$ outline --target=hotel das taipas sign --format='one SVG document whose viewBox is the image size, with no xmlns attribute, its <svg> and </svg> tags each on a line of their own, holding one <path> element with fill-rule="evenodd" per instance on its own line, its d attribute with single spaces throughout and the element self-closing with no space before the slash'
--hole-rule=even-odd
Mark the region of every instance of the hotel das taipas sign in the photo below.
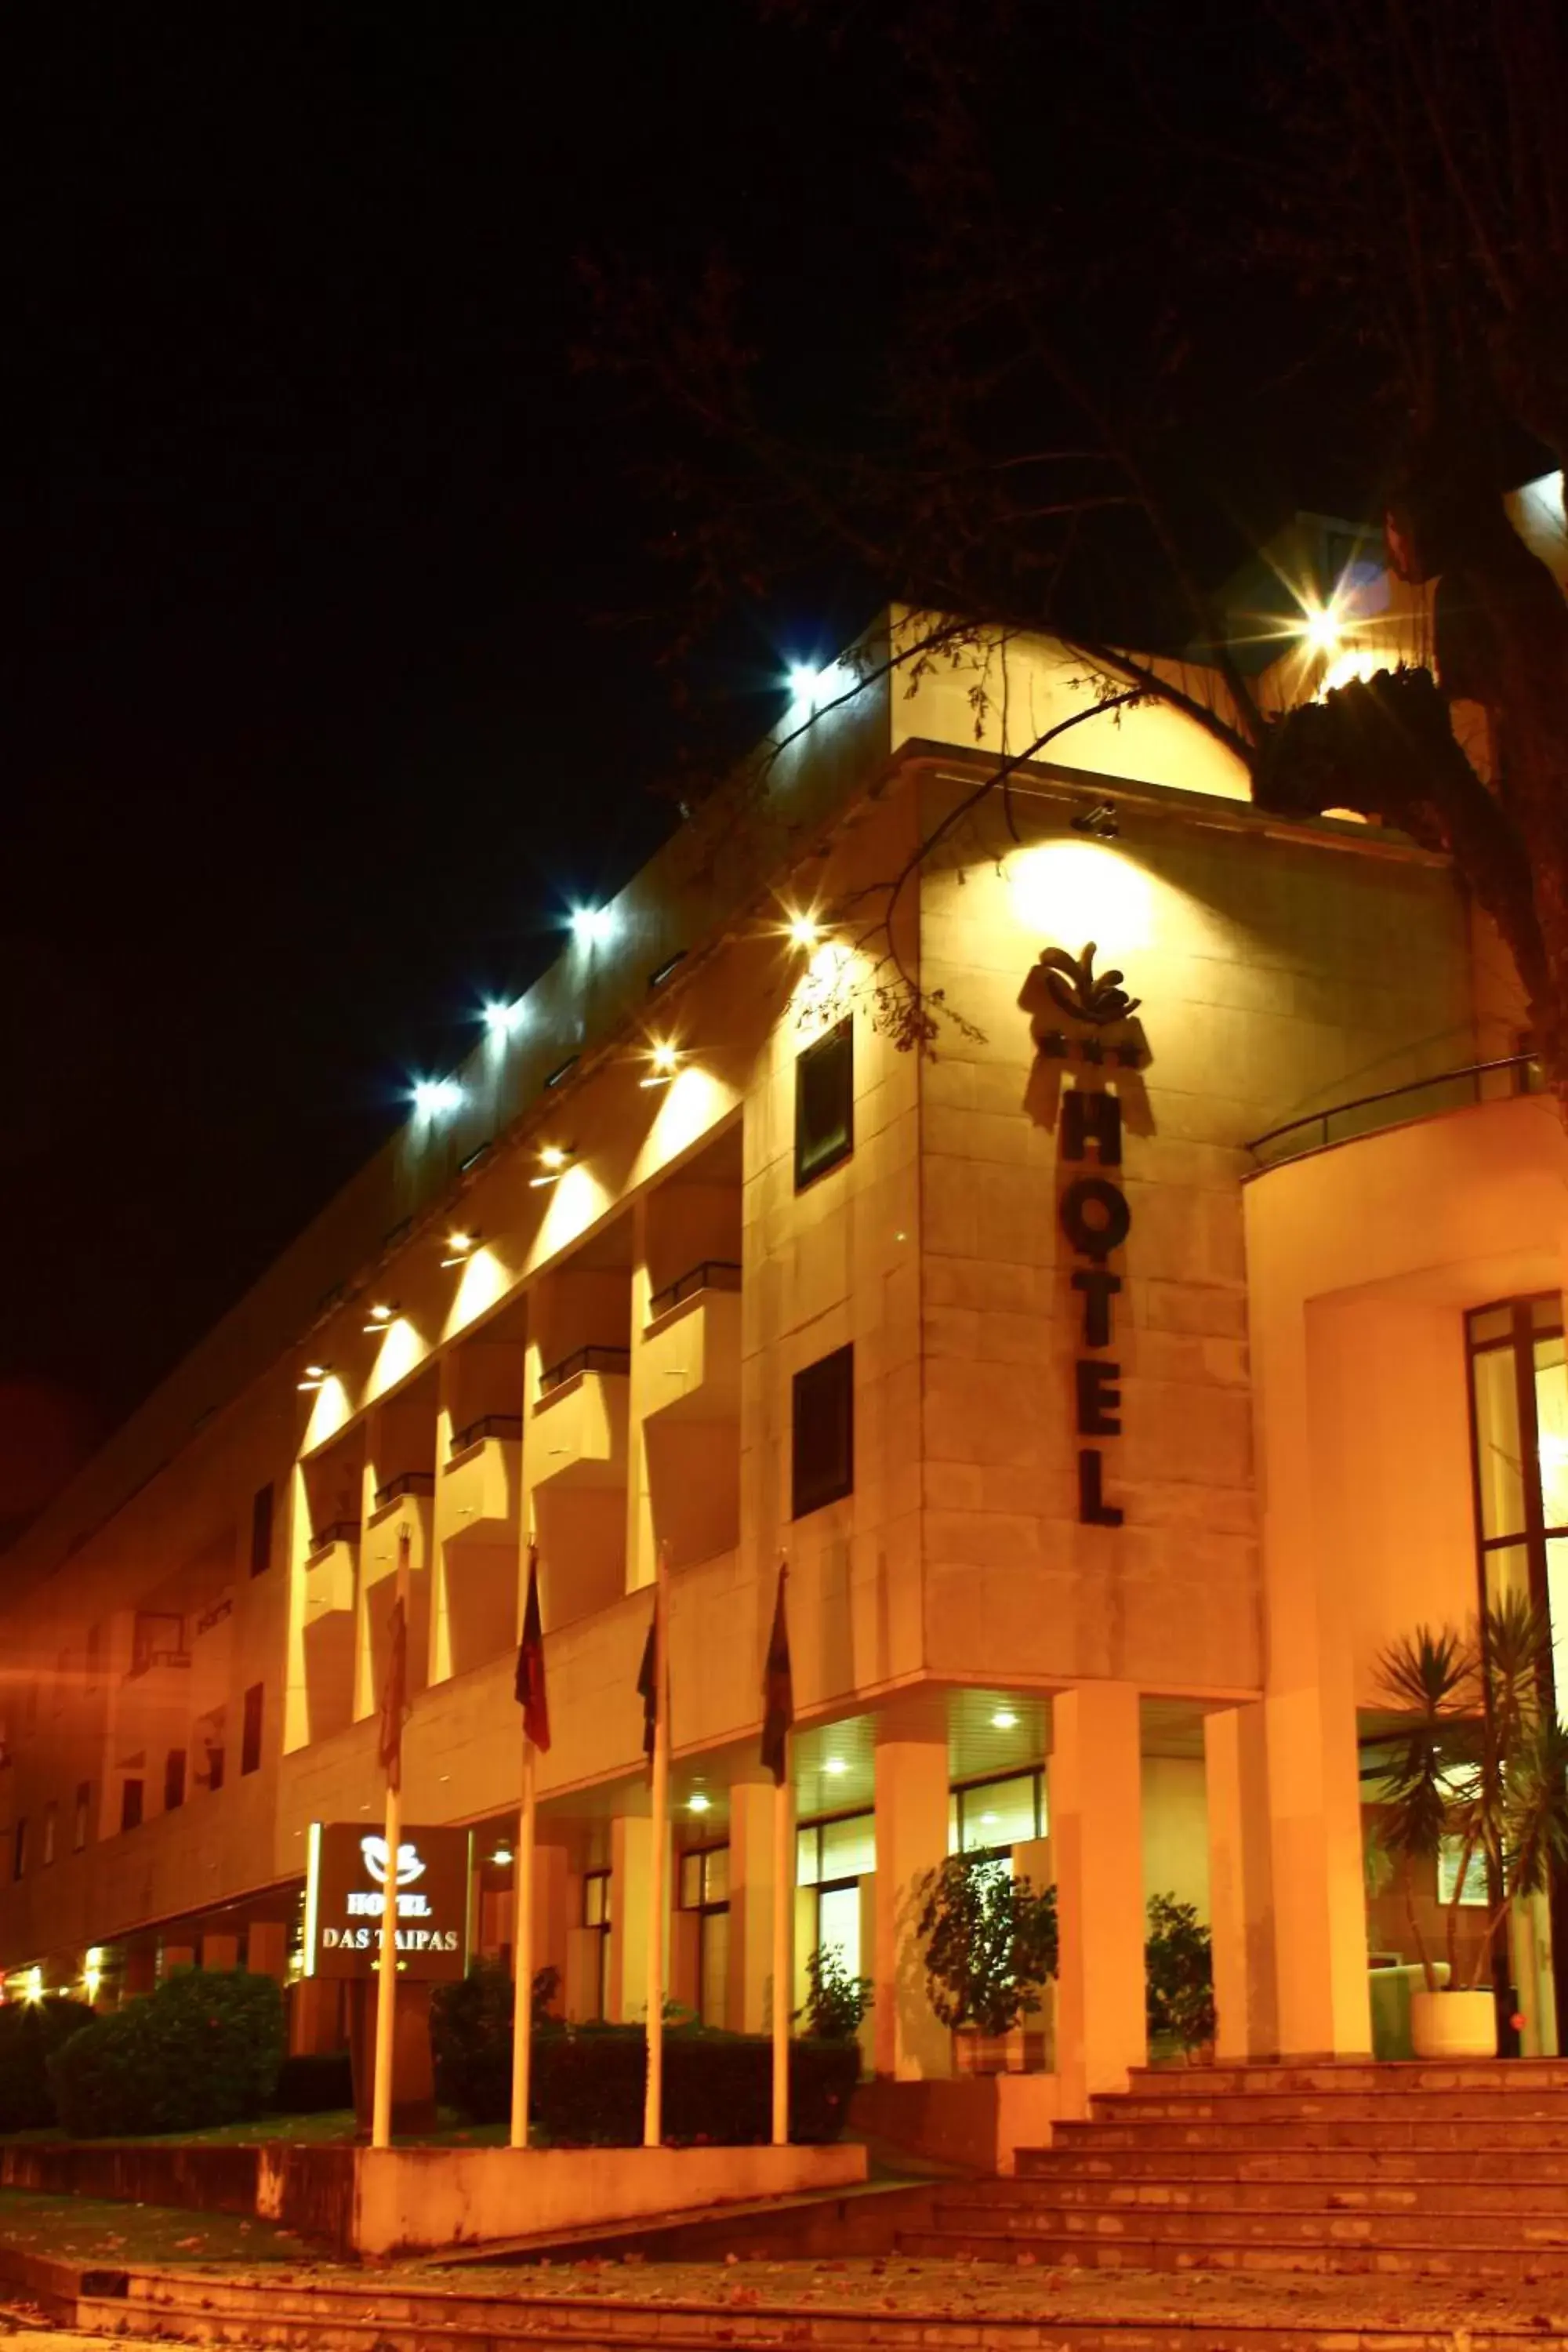
<svg viewBox="0 0 1568 2352">
<path fill-rule="evenodd" d="M 1080 1524 L 1113 1528 L 1122 1524 L 1122 1507 L 1107 1497 L 1107 1471 L 1115 1459 L 1103 1442 L 1121 1436 L 1121 1363 L 1113 1351 L 1124 1276 L 1110 1264 L 1127 1242 L 1133 1218 L 1121 1181 L 1123 1102 L 1116 1087 L 1142 1087 L 1138 1076 L 1149 1058 L 1141 1024 L 1134 1018 L 1141 1003 L 1123 989 L 1121 971 L 1094 973 L 1096 946 L 1090 941 L 1076 958 L 1058 947 L 1042 951 L 1025 991 L 1041 1061 L 1058 1066 L 1058 1125 L 1061 1170 L 1058 1213 L 1063 1234 L 1077 1261 L 1069 1278 L 1079 1310 L 1072 1399 L 1077 1451 L 1078 1517 Z"/>
<path fill-rule="evenodd" d="M 406 1829 L 390 1864 L 385 1840 L 361 1823 L 313 1824 L 306 1898 L 306 1974 L 347 1979 L 374 1977 L 379 1961 L 388 1866 L 395 1877 L 398 1973 L 407 1980 L 460 1980 L 467 1969 L 471 1835 L 468 1830 L 447 1827 Z"/>
</svg>

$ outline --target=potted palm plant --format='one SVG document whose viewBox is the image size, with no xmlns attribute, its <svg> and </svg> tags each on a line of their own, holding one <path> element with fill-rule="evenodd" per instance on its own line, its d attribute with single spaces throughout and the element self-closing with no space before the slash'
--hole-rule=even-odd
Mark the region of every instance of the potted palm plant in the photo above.
<svg viewBox="0 0 1568 2352">
<path fill-rule="evenodd" d="M 960 1853 L 952 1855 L 922 1883 L 918 1928 L 924 1953 L 928 1994 L 938 2020 L 952 2030 L 960 2073 L 1023 2072 L 1029 2057 L 1023 2021 L 1041 2010 L 1044 1989 L 1057 1972 L 1058 1932 L 1055 1886 L 1037 1891 L 1028 1878 L 1014 1876 L 1004 1860 L 993 1855 Z"/>
<path fill-rule="evenodd" d="M 1402 1867 L 1407 1916 L 1426 1989 L 1412 1997 L 1412 2043 L 1417 2057 L 1491 2056 L 1497 2049 L 1496 1996 L 1484 1981 L 1496 1935 L 1514 1904 L 1544 1889 L 1553 1863 L 1568 1857 L 1568 1740 L 1552 1705 L 1552 1644 L 1550 1620 L 1518 1594 L 1487 1608 L 1467 1631 L 1423 1626 L 1386 1648 L 1378 1663 L 1382 1693 L 1401 1720 L 1388 1745 L 1384 1770 L 1383 1844 Z M 1414 1868 L 1447 1855 L 1453 1863 L 1453 1888 L 1443 1904 L 1447 1985 L 1442 1986 L 1415 1903 Z M 1460 1954 L 1460 1906 L 1478 1882 L 1487 1889 L 1481 1931 L 1468 1955 Z"/>
</svg>

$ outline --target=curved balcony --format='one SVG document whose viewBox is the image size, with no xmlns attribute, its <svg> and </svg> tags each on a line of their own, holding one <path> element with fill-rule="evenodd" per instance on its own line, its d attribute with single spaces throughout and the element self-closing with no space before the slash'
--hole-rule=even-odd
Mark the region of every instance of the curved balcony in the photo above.
<svg viewBox="0 0 1568 2352">
<path fill-rule="evenodd" d="M 1245 1145 L 1259 1171 L 1365 1136 L 1448 1112 L 1542 1091 L 1542 1066 L 1533 1055 L 1522 1054 L 1453 1068 L 1303 1115 L 1268 1131 Z"/>
</svg>

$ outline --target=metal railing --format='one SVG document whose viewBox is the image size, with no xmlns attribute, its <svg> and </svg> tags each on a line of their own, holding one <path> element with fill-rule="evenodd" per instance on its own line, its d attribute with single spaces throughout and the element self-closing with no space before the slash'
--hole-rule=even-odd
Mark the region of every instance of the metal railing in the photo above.
<svg viewBox="0 0 1568 2352">
<path fill-rule="evenodd" d="M 1331 1131 L 1331 1123 L 1448 1087 L 1467 1089 L 1462 1101 L 1468 1105 L 1541 1091 L 1541 1066 L 1536 1055 L 1522 1054 L 1460 1066 L 1334 1105 L 1283 1124 L 1249 1141 L 1245 1148 L 1267 1167 L 1326 1147 L 1336 1139 Z M 1392 1127 L 1461 1105 L 1447 1103 L 1423 1107 L 1415 1105 L 1391 1117 L 1363 1118 L 1342 1141 Z M 1517 1079 L 1512 1087 L 1489 1094 L 1482 1084 L 1489 1075 L 1513 1072 Z"/>
<path fill-rule="evenodd" d="M 522 1433 L 521 1416 L 490 1414 L 482 1417 L 454 1434 L 450 1440 L 449 1454 L 454 1458 L 488 1439 L 520 1441 Z"/>
<path fill-rule="evenodd" d="M 344 1520 L 332 1523 L 312 1533 L 310 1550 L 307 1556 L 307 1566 L 341 1542 L 359 1543 L 362 1533 L 361 1522 Z"/>
<path fill-rule="evenodd" d="M 591 1344 L 581 1348 L 540 1372 L 539 1381 L 541 1397 L 549 1395 L 580 1374 L 595 1371 L 624 1375 L 629 1373 L 630 1348 Z"/>
<path fill-rule="evenodd" d="M 380 1510 L 406 1496 L 432 1496 L 435 1490 L 434 1472 L 408 1471 L 398 1475 L 374 1491 L 374 1508 Z"/>
<path fill-rule="evenodd" d="M 653 1295 L 649 1302 L 649 1320 L 655 1320 L 692 1296 L 710 1289 L 734 1292 L 740 1290 L 742 1269 L 737 1262 L 709 1260 L 700 1263 Z"/>
</svg>

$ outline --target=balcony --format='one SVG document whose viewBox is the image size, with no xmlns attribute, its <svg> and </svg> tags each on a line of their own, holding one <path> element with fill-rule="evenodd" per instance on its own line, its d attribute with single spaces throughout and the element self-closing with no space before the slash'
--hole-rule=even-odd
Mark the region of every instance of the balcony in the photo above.
<svg viewBox="0 0 1568 2352">
<path fill-rule="evenodd" d="M 361 1532 L 359 1521 L 337 1522 L 316 1532 L 305 1563 L 305 1602 L 303 1622 L 307 1632 L 317 1621 L 345 1612 L 351 1619 L 354 1608 Z"/>
<path fill-rule="evenodd" d="M 444 1539 L 447 1545 L 475 1539 L 490 1546 L 515 1534 L 519 1522 L 521 1474 L 521 1417 L 489 1414 L 452 1436 L 449 1457 L 441 1471 L 440 1514 Z"/>
<path fill-rule="evenodd" d="M 531 1482 L 536 1488 L 551 1484 L 584 1486 L 616 1486 L 626 1483 L 630 1351 L 624 1348 L 593 1345 L 581 1349 L 540 1374 L 541 1396 L 533 1410 L 534 1432 L 530 1443 Z"/>
<path fill-rule="evenodd" d="M 741 1321 L 740 1266 L 710 1260 L 695 1267 L 650 1300 L 650 1319 L 644 1335 L 641 1370 L 646 1419 L 700 1423 L 738 1421 L 740 1413 Z"/>
<path fill-rule="evenodd" d="M 416 1576 L 426 1568 L 431 1555 L 434 1507 L 434 1473 L 404 1473 L 376 1490 L 375 1505 L 366 1520 L 361 1553 L 361 1589 L 366 1593 L 397 1572 L 399 1531 L 406 1526 L 409 1535 L 409 1568 Z"/>
<path fill-rule="evenodd" d="M 1542 1092 L 1542 1066 L 1533 1055 L 1522 1054 L 1451 1069 L 1315 1111 L 1270 1130 L 1246 1145 L 1259 1171 L 1364 1136 L 1485 1102 Z"/>
</svg>

